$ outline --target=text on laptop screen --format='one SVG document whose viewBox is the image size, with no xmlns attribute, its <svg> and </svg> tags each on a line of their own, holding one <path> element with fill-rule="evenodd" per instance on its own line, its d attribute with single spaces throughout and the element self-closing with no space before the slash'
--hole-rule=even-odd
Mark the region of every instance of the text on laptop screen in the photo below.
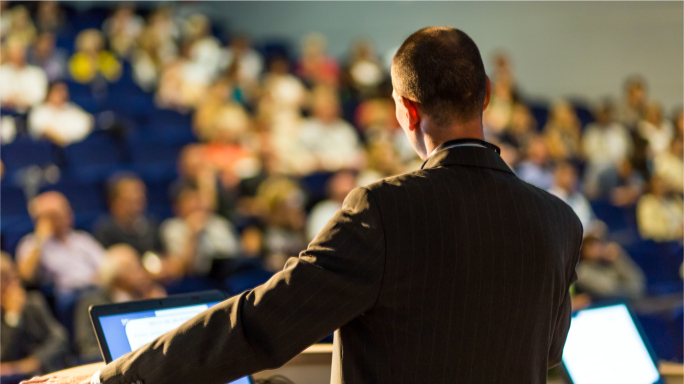
<svg viewBox="0 0 684 384">
<path fill-rule="evenodd" d="M 610 306 L 579 311 L 572 319 L 567 339 L 563 353 L 563 362 L 574 384 L 654 384 L 660 379 L 657 369 L 627 308 L 624 304 Z"/>
<path fill-rule="evenodd" d="M 116 359 L 154 340 L 158 337 L 176 328 L 188 320 L 219 302 L 202 304 L 159 310 L 137 312 L 100 317 L 99 319 L 106 343 L 109 349 L 112 359 Z M 247 377 L 229 384 L 249 384 Z"/>
</svg>

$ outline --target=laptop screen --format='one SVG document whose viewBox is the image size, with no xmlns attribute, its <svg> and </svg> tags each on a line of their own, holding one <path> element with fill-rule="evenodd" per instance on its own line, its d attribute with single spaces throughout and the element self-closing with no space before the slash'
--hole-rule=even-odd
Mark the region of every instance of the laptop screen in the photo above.
<svg viewBox="0 0 684 384">
<path fill-rule="evenodd" d="M 658 383 L 660 378 L 657 368 L 641 335 L 625 303 L 607 306 L 587 309 L 578 311 L 572 319 L 567 339 L 563 353 L 563 363 L 571 379 L 574 384 L 605 384 L 609 383 L 630 384 L 649 384 Z"/>
<path fill-rule="evenodd" d="M 202 304 L 164 309 L 125 313 L 99 317 L 100 323 L 105 340 L 113 360 L 152 341 L 163 334 L 176 328 L 196 315 L 221 302 L 212 302 Z M 245 377 L 229 384 L 250 384 L 249 378 Z"/>
</svg>

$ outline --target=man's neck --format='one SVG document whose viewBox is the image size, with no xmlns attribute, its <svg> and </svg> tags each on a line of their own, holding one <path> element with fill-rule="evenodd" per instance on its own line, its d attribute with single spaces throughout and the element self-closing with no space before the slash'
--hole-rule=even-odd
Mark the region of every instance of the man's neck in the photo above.
<svg viewBox="0 0 684 384">
<path fill-rule="evenodd" d="M 484 140 L 484 134 L 481 119 L 477 118 L 464 123 L 459 123 L 452 126 L 444 128 L 440 127 L 430 130 L 435 132 L 434 134 L 430 133 L 425 135 L 425 146 L 428 157 L 438 148 L 445 143 L 451 141 L 461 139 L 475 139 Z"/>
</svg>

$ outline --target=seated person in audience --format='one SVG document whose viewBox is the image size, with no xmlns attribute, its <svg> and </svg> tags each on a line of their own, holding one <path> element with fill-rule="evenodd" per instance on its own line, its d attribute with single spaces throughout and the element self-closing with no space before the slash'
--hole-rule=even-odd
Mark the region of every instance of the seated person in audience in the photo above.
<svg viewBox="0 0 684 384">
<path fill-rule="evenodd" d="M 600 175 L 598 186 L 598 193 L 596 197 L 601 198 L 608 198 L 613 206 L 627 206 L 634 205 L 642 194 L 645 187 L 645 183 L 641 173 L 635 170 L 630 159 L 624 159 L 618 166 L 615 173 L 605 172 Z"/>
<path fill-rule="evenodd" d="M 684 193 L 684 143 L 682 135 L 677 135 L 672 141 L 667 151 L 661 153 L 655 157 L 653 165 L 654 165 L 654 174 L 662 178 L 665 182 L 670 190 L 680 194 Z"/>
<path fill-rule="evenodd" d="M 45 103 L 36 106 L 31 110 L 28 120 L 28 131 L 35 138 L 45 138 L 60 146 L 64 146 L 81 141 L 89 135 L 93 128 L 94 121 L 93 116 L 86 112 L 74 103 L 69 102 L 69 92 L 66 84 L 59 82 L 52 85 L 51 86 Z"/>
<path fill-rule="evenodd" d="M 510 121 L 498 137 L 501 142 L 513 146 L 515 149 L 520 150 L 527 147 L 531 139 L 536 135 L 537 127 L 537 122 L 527 106 L 517 102 L 512 109 Z"/>
<path fill-rule="evenodd" d="M 584 176 L 585 191 L 590 198 L 596 197 L 599 192 L 598 180 L 603 172 L 615 173 L 619 164 L 631 154 L 632 148 L 632 140 L 626 128 L 613 119 L 613 106 L 608 102 L 604 102 L 597 110 L 595 114 L 595 122 L 587 126 L 582 139 L 582 144 L 586 160 L 585 177 Z"/>
<path fill-rule="evenodd" d="M 543 134 L 546 139 L 550 157 L 556 161 L 566 161 L 582 159 L 581 134 L 581 127 L 580 122 L 572 105 L 565 101 L 558 101 L 553 105 L 549 114 L 549 119 L 543 130 Z"/>
<path fill-rule="evenodd" d="M 363 99 L 377 95 L 381 84 L 385 77 L 384 69 L 379 58 L 376 54 L 372 43 L 367 40 L 358 40 L 353 44 L 348 62 L 346 66 L 346 71 L 353 88 L 359 95 Z"/>
<path fill-rule="evenodd" d="M 516 171 L 518 176 L 523 180 L 542 189 L 546 189 L 551 188 L 553 181 L 553 166 L 548 156 L 548 152 L 545 140 L 541 136 L 536 136 L 530 139 L 528 145 L 525 149 L 526 155 L 524 159 L 518 166 Z"/>
<path fill-rule="evenodd" d="M 37 32 L 34 23 L 33 23 L 29 9 L 24 5 L 18 5 L 2 12 L 7 14 L 8 19 L 3 18 L 3 23 L 7 21 L 7 27 L 3 26 L 3 37 L 8 36 L 14 39 L 18 39 L 23 44 L 27 46 L 31 44 L 34 40 Z"/>
<path fill-rule="evenodd" d="M 643 196 L 639 200 L 637 204 L 637 222 L 640 235 L 644 239 L 651 239 L 658 242 L 677 241 L 681 241 L 684 234 L 684 203 L 680 194 L 676 193 L 669 189 L 667 184 L 659 175 L 653 175 L 649 183 L 649 191 Z"/>
<path fill-rule="evenodd" d="M 102 289 L 85 295 L 80 299 L 76 307 L 74 318 L 75 322 L 74 333 L 74 338 L 79 358 L 84 362 L 102 361 L 102 359 L 96 336 L 92 326 L 89 314 L 89 307 L 93 305 L 99 305 L 155 298 L 165 297 L 166 293 L 163 287 L 152 280 L 150 275 L 140 261 L 140 256 L 136 250 L 126 244 L 119 244 L 111 247 L 106 250 L 104 261 L 100 269 L 101 283 Z"/>
<path fill-rule="evenodd" d="M 22 378 L 27 378 L 40 373 L 48 373 L 60 368 L 64 361 L 64 357 L 68 350 L 68 337 L 65 329 L 55 320 L 43 296 L 37 291 L 26 291 L 22 285 L 13 261 L 8 254 L 3 252 L 0 256 L 0 306 L 2 317 L 0 328 L 2 335 L 0 339 L 0 373 L 3 383 Z"/>
<path fill-rule="evenodd" d="M 340 71 L 339 66 L 335 59 L 327 54 L 327 42 L 324 36 L 315 33 L 309 35 L 304 38 L 302 50 L 302 55 L 296 67 L 296 74 L 308 85 L 314 86 L 318 85 L 335 86 L 338 84 Z"/>
<path fill-rule="evenodd" d="M 2 104 L 2 108 L 11 109 L 23 113 L 30 107 L 44 101 L 48 86 L 48 80 L 44 71 L 39 67 L 27 64 L 26 59 L 27 46 L 19 39 L 9 38 L 6 44 L 6 55 L 0 68 L 0 104 Z"/>
<path fill-rule="evenodd" d="M 70 324 L 73 307 L 78 297 L 98 283 L 97 272 L 103 259 L 104 248 L 87 232 L 73 230 L 73 212 L 67 199 L 60 192 L 50 191 L 37 196 L 29 203 L 29 212 L 35 224 L 35 231 L 22 239 L 17 247 L 17 258 L 19 273 L 26 282 L 37 284 L 54 284 L 56 296 L 58 315 L 63 324 Z"/>
<path fill-rule="evenodd" d="M 39 31 L 52 33 L 57 35 L 63 31 L 66 18 L 65 13 L 57 1 L 44 1 L 38 3 L 36 15 L 36 25 Z"/>
<path fill-rule="evenodd" d="M 671 122 L 667 119 L 663 117 L 662 110 L 659 104 L 653 102 L 647 104 L 644 117 L 638 124 L 637 129 L 638 134 L 648 143 L 647 154 L 648 158 L 651 159 L 667 151 L 674 136 L 674 128 Z"/>
<path fill-rule="evenodd" d="M 332 88 L 318 87 L 313 93 L 312 116 L 301 125 L 300 136 L 301 150 L 306 152 L 309 157 L 308 161 L 311 171 L 322 171 L 333 172 L 345 168 L 359 168 L 363 159 L 363 154 L 357 133 L 353 126 L 340 117 L 340 103 L 336 92 Z"/>
<path fill-rule="evenodd" d="M 638 123 L 644 116 L 647 99 L 647 86 L 645 80 L 639 76 L 632 76 L 626 80 L 624 88 L 624 99 L 617 109 L 617 120 L 630 130 L 635 131 Z"/>
<path fill-rule="evenodd" d="M 77 36 L 75 44 L 76 53 L 73 54 L 69 61 L 69 71 L 72 78 L 79 83 L 90 83 L 97 79 L 104 79 L 110 82 L 117 81 L 121 75 L 122 67 L 115 55 L 105 49 L 105 41 L 104 37 L 100 31 L 96 29 L 87 29 L 80 32 Z"/>
<path fill-rule="evenodd" d="M 52 82 L 64 79 L 67 73 L 67 61 L 68 57 L 66 52 L 62 49 L 56 48 L 56 38 L 54 34 L 47 32 L 43 32 L 37 36 L 36 40 L 28 54 L 28 62 L 32 65 L 42 68 L 45 72 L 49 81 Z"/>
<path fill-rule="evenodd" d="M 184 147 L 179 156 L 178 163 L 178 178 L 172 184 L 169 191 L 171 196 L 177 196 L 182 189 L 195 187 L 209 209 L 226 218 L 231 218 L 234 214 L 236 197 L 236 191 L 223 185 L 220 180 L 217 170 L 214 166 L 206 161 L 203 146 L 196 144 L 189 144 Z"/>
<path fill-rule="evenodd" d="M 304 202 L 304 193 L 296 183 L 285 177 L 273 176 L 262 182 L 258 188 L 256 198 L 257 203 L 261 208 L 266 224 L 264 235 L 264 242 L 267 254 L 265 261 L 268 269 L 275 272 L 282 269 L 288 257 L 298 254 L 307 244 L 304 232 L 305 221 Z"/>
<path fill-rule="evenodd" d="M 602 232 L 605 225 L 597 219 L 591 206 L 585 196 L 578 190 L 578 177 L 576 168 L 571 164 L 567 162 L 557 164 L 554 175 L 554 185 L 547 191 L 558 197 L 570 206 L 578 217 L 583 227 L 585 234 Z"/>
<path fill-rule="evenodd" d="M 198 190 L 190 187 L 186 187 L 178 192 L 175 198 L 174 207 L 176 217 L 168 219 L 161 224 L 160 231 L 170 261 L 174 260 L 178 267 L 178 275 L 190 275 L 215 277 L 219 281 L 228 276 L 213 276 L 214 271 L 216 275 L 225 270 L 221 264 L 229 264 L 228 260 L 236 257 L 239 251 L 238 241 L 233 225 L 226 219 L 217 215 L 210 210 Z"/>
<path fill-rule="evenodd" d="M 235 82 L 238 87 L 249 93 L 252 88 L 258 85 L 259 78 L 263 70 L 263 59 L 259 53 L 251 47 L 249 39 L 246 35 L 237 35 L 231 39 L 230 46 L 224 49 L 222 53 L 221 66 L 225 68 L 227 77 Z"/>
<path fill-rule="evenodd" d="M 106 247 L 121 243 L 131 245 L 141 256 L 148 252 L 159 253 L 163 250 L 158 230 L 158 223 L 145 214 L 147 203 L 145 183 L 136 175 L 127 171 L 113 175 L 107 182 L 107 195 L 110 214 L 96 222 L 93 232 L 96 238 Z"/>
<path fill-rule="evenodd" d="M 309 242 L 313 239 L 341 207 L 348 193 L 352 191 L 356 186 L 356 176 L 353 172 L 347 171 L 339 171 L 328 179 L 326 186 L 327 199 L 316 204 L 312 209 L 307 220 L 307 235 Z"/>
<path fill-rule="evenodd" d="M 124 2 L 118 4 L 112 15 L 103 23 L 102 28 L 109 42 L 109 46 L 115 54 L 123 58 L 128 58 L 131 50 L 142 30 L 144 25 L 144 20 L 135 13 L 135 3 L 130 3 Z"/>
<path fill-rule="evenodd" d="M 587 294 L 595 300 L 600 299 L 635 299 L 641 297 L 645 291 L 645 278 L 642 271 L 617 243 L 610 243 L 596 236 L 589 235 L 584 238 L 580 254 L 580 261 L 576 269 L 578 279 L 576 283 L 577 289 Z"/>
</svg>

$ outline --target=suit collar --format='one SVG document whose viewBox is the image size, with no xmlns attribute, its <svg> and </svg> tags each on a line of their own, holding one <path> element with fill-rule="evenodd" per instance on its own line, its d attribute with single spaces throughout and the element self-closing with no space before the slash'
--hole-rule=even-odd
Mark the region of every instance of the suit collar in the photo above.
<svg viewBox="0 0 684 384">
<path fill-rule="evenodd" d="M 472 146 L 458 146 L 439 150 L 432 155 L 429 159 L 425 161 L 421 169 L 428 169 L 442 166 L 455 165 L 470 166 L 494 169 L 514 174 L 514 173 L 508 166 L 494 149 L 489 147 L 495 147 L 491 144 L 487 143 L 487 148 Z"/>
</svg>

